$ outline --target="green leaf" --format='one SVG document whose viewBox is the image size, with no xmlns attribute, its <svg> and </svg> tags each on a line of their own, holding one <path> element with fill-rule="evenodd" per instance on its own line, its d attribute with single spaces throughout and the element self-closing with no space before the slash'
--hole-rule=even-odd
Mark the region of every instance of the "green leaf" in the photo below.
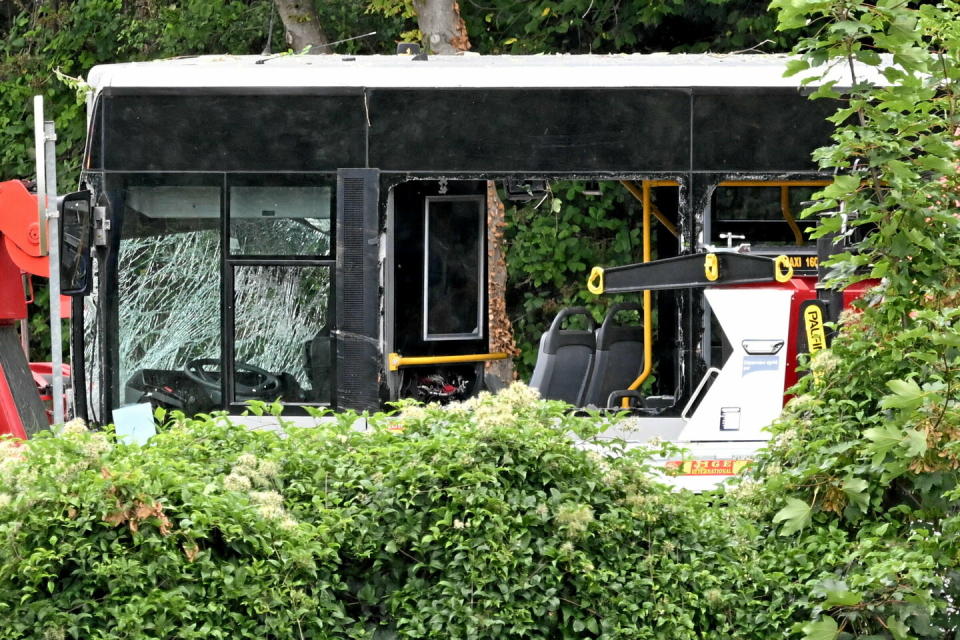
<svg viewBox="0 0 960 640">
<path fill-rule="evenodd" d="M 363 586 L 357 593 L 357 597 L 360 601 L 364 603 L 371 604 L 374 602 L 375 591 L 373 586 L 368 583 Z"/>
<path fill-rule="evenodd" d="M 861 49 L 856 52 L 855 56 L 857 60 L 865 64 L 873 66 L 879 66 L 882 62 L 881 56 L 875 51 L 868 49 Z"/>
<path fill-rule="evenodd" d="M 823 196 L 826 198 L 834 198 L 839 199 L 857 190 L 860 185 L 860 179 L 859 175 L 840 174 L 834 177 L 834 182 L 823 189 Z"/>
<path fill-rule="evenodd" d="M 956 347 L 960 347 L 960 334 L 953 332 L 948 333 L 939 333 L 935 334 L 931 337 L 931 341 L 935 344 Z"/>
<path fill-rule="evenodd" d="M 845 582 L 841 580 L 826 580 L 822 585 L 825 595 L 825 599 L 822 605 L 824 609 L 840 606 L 853 606 L 859 604 L 862 600 L 862 596 L 859 594 L 850 590 Z"/>
<path fill-rule="evenodd" d="M 790 59 L 786 65 L 786 70 L 784 73 L 784 77 L 789 77 L 806 70 L 810 68 L 809 62 L 803 59 Z"/>
<path fill-rule="evenodd" d="M 954 166 L 950 159 L 945 158 L 930 154 L 922 154 L 916 158 L 917 165 L 923 169 L 936 172 L 943 175 L 950 175 L 955 171 Z"/>
<path fill-rule="evenodd" d="M 902 441 L 906 446 L 906 455 L 910 457 L 919 457 L 924 455 L 927 450 L 927 436 L 925 431 L 914 429 L 907 429 L 906 434 Z"/>
<path fill-rule="evenodd" d="M 903 432 L 895 426 L 891 425 L 868 429 L 863 432 L 864 437 L 871 441 L 869 449 L 874 455 L 873 460 L 875 465 L 881 463 L 884 456 L 900 444 L 903 440 Z"/>
<path fill-rule="evenodd" d="M 919 47 L 901 47 L 894 54 L 894 62 L 909 71 L 923 71 L 931 60 L 930 53 L 924 49 Z"/>
<path fill-rule="evenodd" d="M 886 619 L 886 626 L 893 636 L 894 640 L 907 640 L 909 637 L 909 629 L 902 620 L 891 617 Z"/>
<path fill-rule="evenodd" d="M 773 518 L 774 523 L 785 522 L 780 533 L 785 536 L 798 532 L 810 523 L 812 519 L 812 510 L 809 504 L 801 500 L 794 498 L 786 498 L 787 505 L 777 512 Z"/>
<path fill-rule="evenodd" d="M 803 640 L 835 640 L 839 633 L 838 625 L 832 617 L 825 617 L 817 621 L 809 623 L 803 626 L 802 631 L 805 634 Z"/>
<path fill-rule="evenodd" d="M 922 404 L 924 396 L 924 392 L 914 380 L 893 380 L 887 381 L 887 386 L 894 394 L 882 397 L 880 403 L 880 407 L 886 409 L 894 408 L 911 410 L 917 408 Z"/>
<path fill-rule="evenodd" d="M 826 82 L 821 83 L 817 88 L 810 96 L 811 99 L 827 98 L 840 99 L 840 93 L 834 88 L 837 83 L 834 79 Z"/>
<path fill-rule="evenodd" d="M 865 510 L 869 502 L 869 496 L 867 492 L 869 485 L 867 481 L 861 478 L 852 477 L 844 480 L 841 488 L 846 495 L 849 501 L 854 504 Z"/>
<path fill-rule="evenodd" d="M 811 16 L 823 11 L 830 5 L 830 1 L 822 0 L 772 0 L 768 8 L 770 10 L 777 10 L 777 30 L 780 31 L 801 28 L 807 25 Z"/>
</svg>

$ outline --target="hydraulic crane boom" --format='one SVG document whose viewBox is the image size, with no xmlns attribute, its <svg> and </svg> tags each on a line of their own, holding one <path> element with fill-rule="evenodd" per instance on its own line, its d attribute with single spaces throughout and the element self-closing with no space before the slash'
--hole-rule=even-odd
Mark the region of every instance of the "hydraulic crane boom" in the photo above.
<svg viewBox="0 0 960 640">
<path fill-rule="evenodd" d="M 783 256 L 775 258 L 728 252 L 694 254 L 610 268 L 594 267 L 588 279 L 588 288 L 593 294 L 614 293 L 630 293 L 647 290 L 692 288 L 765 282 L 786 282 L 793 276 L 793 269 Z"/>
</svg>

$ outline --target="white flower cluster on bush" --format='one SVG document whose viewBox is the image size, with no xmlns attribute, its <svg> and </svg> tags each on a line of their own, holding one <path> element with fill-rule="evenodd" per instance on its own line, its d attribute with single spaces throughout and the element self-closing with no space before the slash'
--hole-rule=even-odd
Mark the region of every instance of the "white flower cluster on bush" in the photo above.
<svg viewBox="0 0 960 640">
<path fill-rule="evenodd" d="M 61 434 L 65 436 L 87 433 L 89 431 L 84 421 L 78 417 L 65 423 L 62 427 Z"/>
<path fill-rule="evenodd" d="M 243 454 L 238 457 L 233 469 L 223 479 L 223 487 L 229 491 L 247 493 L 252 502 L 257 506 L 257 511 L 264 519 L 278 522 L 280 528 L 289 529 L 296 527 L 297 523 L 284 508 L 282 495 L 272 488 L 280 472 L 280 466 L 275 460 L 259 459 L 254 454 Z M 267 490 L 250 490 L 256 487 Z"/>
<path fill-rule="evenodd" d="M 521 382 L 514 382 L 510 386 L 496 394 L 484 391 L 461 403 L 450 405 L 447 410 L 459 415 L 470 414 L 475 423 L 480 430 L 488 430 L 515 426 L 524 414 L 537 406 L 540 400 L 540 395 L 538 391 Z"/>
<path fill-rule="evenodd" d="M 591 506 L 583 504 L 564 504 L 557 512 L 555 519 L 558 524 L 562 526 L 569 537 L 579 537 L 585 533 L 594 519 L 594 512 Z"/>
<path fill-rule="evenodd" d="M 5 478 L 10 478 L 13 474 L 13 469 L 20 464 L 23 458 L 20 448 L 15 441 L 7 439 L 5 440 L 0 440 L 0 477 Z"/>
</svg>

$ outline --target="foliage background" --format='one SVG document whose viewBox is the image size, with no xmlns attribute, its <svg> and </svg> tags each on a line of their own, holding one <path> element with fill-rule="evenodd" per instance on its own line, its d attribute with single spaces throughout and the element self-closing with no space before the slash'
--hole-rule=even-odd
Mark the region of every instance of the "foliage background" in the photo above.
<svg viewBox="0 0 960 640">
<path fill-rule="evenodd" d="M 84 637 L 95 621 L 108 637 L 162 633 L 175 624 L 199 637 L 229 623 L 234 637 L 290 637 L 280 630 L 312 624 L 303 637 L 420 636 L 442 631 L 460 637 L 763 638 L 791 636 L 811 640 L 948 639 L 960 635 L 958 608 L 960 417 L 957 407 L 960 366 L 960 215 L 957 136 L 960 75 L 960 6 L 956 1 L 911 4 L 893 0 L 775 0 L 781 29 L 801 28 L 798 70 L 806 65 L 855 59 L 882 68 L 890 87 L 852 86 L 832 146 L 817 154 L 823 168 L 841 171 L 814 209 L 827 213 L 821 233 L 869 230 L 859 253 L 841 256 L 833 265 L 838 285 L 873 276 L 880 283 L 844 320 L 832 349 L 816 357 L 751 474 L 723 495 L 668 493 L 648 471 L 640 453 L 598 459 L 566 441 L 566 431 L 591 428 L 557 409 L 523 397 L 480 400 L 464 414 L 409 407 L 403 433 L 389 430 L 394 417 L 373 417 L 383 427 L 370 436 L 354 435 L 345 424 L 283 440 L 219 425 L 217 417 L 173 421 L 171 432 L 143 450 L 114 446 L 107 435 L 85 434 L 39 438 L 22 449 L 4 443 L 0 495 L 0 605 L 7 636 Z M 90 11 L 113 28 L 107 50 L 149 55 L 123 28 L 139 9 L 119 3 L 80 2 L 6 13 L 5 70 L 3 100 L 33 83 L 65 104 L 73 98 L 47 78 L 44 54 L 98 60 L 90 23 L 77 26 L 81 44 L 71 51 L 44 51 L 61 33 L 39 27 L 58 16 L 69 23 L 73 11 Z M 575 7 L 547 40 L 568 38 L 582 2 L 533 11 L 520 25 L 551 25 L 555 9 Z M 576 31 L 576 46 L 618 42 L 614 22 Z M 561 200 L 556 219 L 575 226 L 592 205 L 574 195 Z M 166 597 L 191 601 L 210 594 L 209 608 L 167 606 Z M 400 12 L 383 18 L 399 33 L 409 28 Z M 496 46 L 515 46 L 525 32 L 518 26 Z M 615 217 L 615 198 L 606 194 L 595 205 Z M 150 46 L 168 42 L 165 27 L 151 33 Z M 21 126 L 14 111 L 4 113 L 4 128 Z M 250 12 L 261 4 L 222 4 Z M 144 582 L 164 587 L 143 595 Z M 155 614 L 178 611 L 176 621 Z M 615 246 L 618 231 L 604 229 Z"/>
<path fill-rule="evenodd" d="M 61 193 L 74 189 L 79 175 L 84 128 L 84 108 L 63 76 L 83 77 L 94 64 L 215 53 L 256 54 L 284 49 L 283 29 L 270 0 L 79 0 L 50 2 L 15 0 L 0 4 L 0 98 L 0 179 L 33 176 L 32 95 L 43 94 L 58 131 L 59 177 Z M 650 0 L 562 0 L 558 2 L 506 0 L 466 1 L 459 3 L 474 50 L 483 54 L 737 51 L 751 49 L 767 52 L 787 50 L 795 38 L 774 30 L 775 18 L 762 4 L 746 0 L 710 0 L 702 3 Z M 509 311 L 521 353 L 517 368 L 524 377 L 533 367 L 539 337 L 559 308 L 588 303 L 599 321 L 607 302 L 585 294 L 585 275 L 594 264 L 624 264 L 639 260 L 634 204 L 625 194 L 609 188 L 600 200 L 580 195 L 580 185 L 562 184 L 554 187 L 563 207 L 557 212 L 514 207 L 507 210 Z M 337 53 L 393 53 L 397 41 L 417 36 L 416 16 L 407 0 L 313 1 L 319 21 L 332 42 L 375 31 L 378 35 L 344 42 L 331 48 Z M 49 357 L 49 331 L 44 309 L 47 302 L 46 287 L 38 281 L 32 340 L 36 360 Z"/>
</svg>

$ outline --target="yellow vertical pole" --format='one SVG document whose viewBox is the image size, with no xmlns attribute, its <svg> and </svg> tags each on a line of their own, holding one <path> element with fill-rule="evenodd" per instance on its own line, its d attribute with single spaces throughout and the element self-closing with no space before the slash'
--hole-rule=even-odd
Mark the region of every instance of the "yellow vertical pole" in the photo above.
<svg viewBox="0 0 960 640">
<path fill-rule="evenodd" d="M 631 391 L 639 388 L 652 372 L 652 292 L 644 289 L 642 298 L 643 316 L 644 354 L 643 368 L 636 380 L 628 387 Z M 642 206 L 643 210 L 642 223 L 642 236 L 643 248 L 642 261 L 646 263 L 651 261 L 651 215 L 652 209 L 650 180 L 642 180 Z M 629 399 L 625 398 L 621 401 L 622 408 L 629 408 Z"/>
<path fill-rule="evenodd" d="M 780 189 L 781 210 L 784 218 L 794 235 L 796 245 L 801 246 L 805 244 L 803 235 L 791 211 L 790 200 L 789 186 L 781 184 Z"/>
</svg>

